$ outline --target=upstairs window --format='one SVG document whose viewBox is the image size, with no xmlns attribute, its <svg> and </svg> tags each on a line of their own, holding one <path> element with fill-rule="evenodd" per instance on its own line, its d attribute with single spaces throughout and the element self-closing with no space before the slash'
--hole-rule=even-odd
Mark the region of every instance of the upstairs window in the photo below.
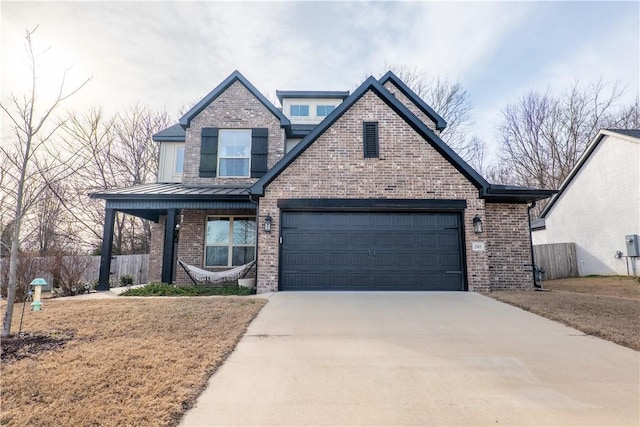
<svg viewBox="0 0 640 427">
<path fill-rule="evenodd" d="M 218 176 L 223 177 L 250 177 L 251 145 L 251 130 L 219 130 L 218 165 Z"/>
<path fill-rule="evenodd" d="M 309 106 L 307 105 L 291 105 L 290 108 L 290 115 L 293 117 L 305 117 L 309 116 Z"/>
<path fill-rule="evenodd" d="M 324 117 L 331 113 L 335 108 L 335 106 L 331 105 L 318 105 L 316 108 L 316 115 L 319 117 Z"/>
<path fill-rule="evenodd" d="M 363 136 L 364 144 L 363 142 L 364 156 L 366 158 L 375 158 L 379 157 L 379 149 L 378 126 L 378 122 L 363 122 Z"/>
<path fill-rule="evenodd" d="M 184 146 L 180 147 L 177 147 L 175 152 L 175 156 L 174 173 L 177 174 L 181 174 L 183 173 L 184 161 L 184 154 L 185 150 Z"/>
<path fill-rule="evenodd" d="M 269 132 L 267 128 L 239 129 L 223 129 L 208 127 L 202 127 L 201 134 L 199 176 L 203 178 L 228 177 L 239 178 L 260 178 L 265 174 L 268 168 L 268 136 Z"/>
</svg>

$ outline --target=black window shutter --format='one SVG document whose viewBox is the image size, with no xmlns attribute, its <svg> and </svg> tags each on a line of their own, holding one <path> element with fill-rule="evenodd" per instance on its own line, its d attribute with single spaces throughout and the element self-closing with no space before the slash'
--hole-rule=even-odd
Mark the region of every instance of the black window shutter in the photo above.
<svg viewBox="0 0 640 427">
<path fill-rule="evenodd" d="M 218 128 L 202 128 L 201 133 L 201 143 L 200 156 L 199 177 L 216 177 L 218 144 Z"/>
<path fill-rule="evenodd" d="M 251 178 L 261 178 L 267 171 L 268 143 L 268 128 L 253 128 L 252 131 L 251 158 Z"/>
<path fill-rule="evenodd" d="M 363 122 L 364 158 L 375 158 L 379 157 L 379 149 L 378 126 L 378 122 Z"/>
</svg>

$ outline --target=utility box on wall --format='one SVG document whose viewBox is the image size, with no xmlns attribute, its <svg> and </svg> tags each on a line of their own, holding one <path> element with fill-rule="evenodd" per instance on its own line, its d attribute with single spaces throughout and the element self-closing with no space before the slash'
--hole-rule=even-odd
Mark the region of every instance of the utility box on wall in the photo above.
<svg viewBox="0 0 640 427">
<path fill-rule="evenodd" d="M 639 235 L 625 235 L 626 248 L 627 256 L 632 257 L 640 257 L 640 245 L 638 241 L 639 239 Z"/>
</svg>

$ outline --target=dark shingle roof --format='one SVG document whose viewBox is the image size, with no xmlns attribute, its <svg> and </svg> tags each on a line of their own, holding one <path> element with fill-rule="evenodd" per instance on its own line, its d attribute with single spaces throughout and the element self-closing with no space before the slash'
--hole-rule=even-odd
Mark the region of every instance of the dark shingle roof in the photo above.
<svg viewBox="0 0 640 427">
<path fill-rule="evenodd" d="M 606 130 L 624 135 L 633 137 L 638 138 L 640 138 L 640 129 L 606 129 Z"/>
<path fill-rule="evenodd" d="M 152 136 L 153 141 L 158 142 L 178 142 L 185 141 L 185 131 L 180 124 L 176 124 L 172 126 L 161 131 L 157 133 Z"/>
</svg>

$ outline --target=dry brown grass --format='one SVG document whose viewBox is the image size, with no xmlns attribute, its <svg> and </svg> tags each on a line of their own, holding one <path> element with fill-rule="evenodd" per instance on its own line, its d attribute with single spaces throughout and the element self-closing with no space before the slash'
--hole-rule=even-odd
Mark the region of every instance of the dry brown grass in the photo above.
<svg viewBox="0 0 640 427">
<path fill-rule="evenodd" d="M 588 277 L 556 280 L 545 282 L 544 287 L 550 292 L 513 292 L 505 291 L 493 292 L 488 295 L 500 301 L 505 302 L 550 319 L 558 321 L 590 335 L 596 336 L 636 350 L 640 351 L 640 284 L 634 278 L 620 277 Z"/>
<path fill-rule="evenodd" d="M 208 298 L 121 298 L 110 300 L 46 301 L 41 312 L 26 312 L 22 330 L 32 334 L 54 334 L 70 338 L 60 347 L 17 360 L 2 362 L 2 402 L 0 424 L 4 426 L 159 426 L 175 425 L 205 387 L 207 380 L 233 349 L 265 302 L 261 299 L 230 297 Z M 13 330 L 17 332 L 20 309 L 14 316 Z"/>
</svg>

